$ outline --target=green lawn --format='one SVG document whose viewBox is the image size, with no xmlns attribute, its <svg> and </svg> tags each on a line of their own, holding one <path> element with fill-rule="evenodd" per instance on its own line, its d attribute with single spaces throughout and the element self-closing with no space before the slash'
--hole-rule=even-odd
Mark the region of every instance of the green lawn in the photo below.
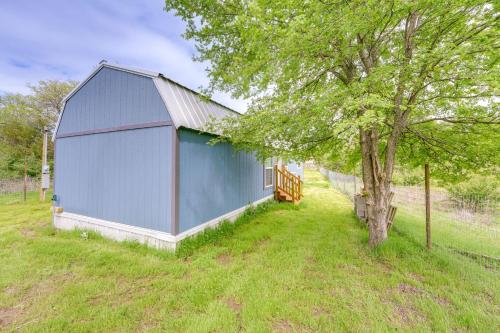
<svg viewBox="0 0 500 333">
<path fill-rule="evenodd" d="M 465 222 L 453 217 L 452 214 L 431 209 L 431 215 L 432 237 L 433 242 L 439 246 L 449 247 L 483 255 L 500 258 L 500 224 L 496 223 L 487 224 L 476 222 Z M 408 207 L 401 207 L 398 211 L 398 218 L 396 222 L 399 230 L 409 235 L 420 236 L 423 245 L 425 241 L 425 223 L 424 219 L 425 211 L 422 209 L 418 209 Z"/>
<path fill-rule="evenodd" d="M 405 226 L 412 223 L 401 214 L 388 242 L 374 251 L 367 246 L 367 232 L 363 225 L 353 218 L 350 202 L 330 187 L 318 172 L 306 173 L 305 197 L 299 207 L 283 204 L 269 204 L 266 210 L 249 217 L 234 230 L 208 244 L 197 247 L 189 256 L 180 258 L 171 253 L 153 250 L 131 243 L 126 244 L 109 241 L 92 234 L 86 240 L 77 232 L 55 231 L 50 225 L 49 203 L 41 204 L 36 201 L 37 194 L 31 194 L 28 203 L 0 198 L 0 331 L 44 331 L 49 332 L 102 331 L 251 332 L 307 332 L 358 331 L 383 332 L 391 330 L 410 331 L 492 332 L 500 330 L 500 279 L 498 273 L 488 271 L 467 259 L 438 248 L 429 253 L 421 245 L 421 241 L 406 235 Z"/>
</svg>

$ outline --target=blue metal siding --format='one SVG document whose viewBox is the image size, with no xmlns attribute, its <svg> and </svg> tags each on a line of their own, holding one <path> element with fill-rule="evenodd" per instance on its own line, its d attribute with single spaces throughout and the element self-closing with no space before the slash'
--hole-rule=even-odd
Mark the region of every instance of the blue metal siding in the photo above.
<svg viewBox="0 0 500 333">
<path fill-rule="evenodd" d="M 272 194 L 273 188 L 264 189 L 263 166 L 253 155 L 242 152 L 236 152 L 229 143 L 221 143 L 214 146 L 206 143 L 213 137 L 207 134 L 200 134 L 194 131 L 179 129 L 179 231 L 182 232 Z"/>
<path fill-rule="evenodd" d="M 55 193 L 59 199 L 59 206 L 63 207 L 64 211 L 120 223 L 162 231 L 170 232 L 171 223 L 172 181 L 171 175 L 172 143 L 172 126 L 159 127 L 89 135 L 56 139 L 55 182 Z"/>
<path fill-rule="evenodd" d="M 55 179 L 55 192 L 64 211 L 115 222 L 167 232 L 171 231 L 172 176 L 172 132 L 173 126 L 163 126 L 60 138 L 56 138 Z M 126 72 L 104 67 L 90 79 L 67 101 L 57 134 L 61 135 L 78 132 L 97 130 L 171 120 L 167 110 L 151 78 Z"/>
<path fill-rule="evenodd" d="M 293 162 L 291 162 L 287 164 L 287 168 L 288 170 L 296 175 L 301 177 L 302 180 L 304 177 L 304 172 L 303 163 L 300 163 L 292 161 Z"/>
<path fill-rule="evenodd" d="M 104 67 L 67 101 L 58 131 L 58 135 L 69 133 L 137 124 L 160 121 L 167 121 L 171 119 L 159 94 L 151 78 Z"/>
</svg>

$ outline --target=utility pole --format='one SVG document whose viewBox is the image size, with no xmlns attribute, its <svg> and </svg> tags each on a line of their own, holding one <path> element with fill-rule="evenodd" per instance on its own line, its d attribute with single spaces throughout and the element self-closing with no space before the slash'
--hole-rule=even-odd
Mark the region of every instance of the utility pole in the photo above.
<svg viewBox="0 0 500 333">
<path fill-rule="evenodd" d="M 430 198 L 430 178 L 429 165 L 427 162 L 425 165 L 425 197 L 426 219 L 426 239 L 427 249 L 431 249 L 432 245 L 431 238 L 431 229 Z"/>
<path fill-rule="evenodd" d="M 47 165 L 47 161 L 48 139 L 48 131 L 47 127 L 44 127 L 43 132 L 43 136 L 42 159 L 42 169 L 40 195 L 40 199 L 41 201 L 45 201 L 46 194 L 46 190 L 49 188 L 50 180 L 49 166 Z"/>
</svg>

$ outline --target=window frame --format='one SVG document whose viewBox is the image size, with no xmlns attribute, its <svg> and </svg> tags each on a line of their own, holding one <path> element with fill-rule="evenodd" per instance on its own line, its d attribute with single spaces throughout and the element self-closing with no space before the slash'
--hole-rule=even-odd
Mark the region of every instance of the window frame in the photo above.
<svg viewBox="0 0 500 333">
<path fill-rule="evenodd" d="M 263 188 L 266 189 L 272 188 L 274 185 L 274 163 L 273 158 L 268 158 L 264 160 L 263 167 Z M 268 170 L 271 170 L 271 182 L 270 184 L 266 184 L 266 174 Z M 270 166 L 267 166 L 266 163 L 267 165 L 270 160 Z"/>
</svg>

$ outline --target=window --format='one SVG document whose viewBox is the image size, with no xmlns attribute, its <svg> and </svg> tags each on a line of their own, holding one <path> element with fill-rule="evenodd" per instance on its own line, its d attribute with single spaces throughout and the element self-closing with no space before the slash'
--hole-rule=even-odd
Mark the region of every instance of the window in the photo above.
<svg viewBox="0 0 500 333">
<path fill-rule="evenodd" d="M 272 158 L 269 158 L 264 161 L 264 188 L 267 188 L 273 186 L 273 162 Z"/>
</svg>

